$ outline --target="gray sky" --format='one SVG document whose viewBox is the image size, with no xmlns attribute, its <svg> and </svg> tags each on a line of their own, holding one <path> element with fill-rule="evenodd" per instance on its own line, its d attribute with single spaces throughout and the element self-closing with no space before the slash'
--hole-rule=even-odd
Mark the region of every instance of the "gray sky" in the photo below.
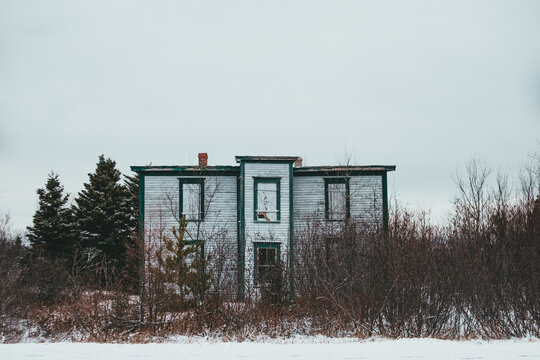
<svg viewBox="0 0 540 360">
<path fill-rule="evenodd" d="M 102 153 L 116 160 L 121 171 L 129 173 L 129 165 L 163 165 L 196 163 L 197 152 L 209 152 L 209 164 L 233 164 L 235 155 L 302 155 L 306 165 L 336 164 L 350 154 L 354 163 L 398 165 L 390 177 L 390 188 L 403 203 L 432 210 L 435 218 L 443 216 L 454 193 L 453 174 L 473 158 L 483 159 L 496 169 L 515 174 L 539 146 L 540 132 L 540 1 L 311 1 L 181 1 L 112 1 L 0 0 L 0 212 L 9 212 L 17 229 L 30 225 L 37 206 L 36 188 L 43 186 L 51 169 L 58 173 L 67 191 L 76 196 Z"/>
</svg>

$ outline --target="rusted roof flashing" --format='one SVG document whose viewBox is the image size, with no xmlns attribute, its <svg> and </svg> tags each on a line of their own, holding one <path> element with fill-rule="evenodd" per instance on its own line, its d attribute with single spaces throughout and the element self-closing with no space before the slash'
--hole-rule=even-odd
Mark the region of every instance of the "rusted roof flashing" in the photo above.
<svg viewBox="0 0 540 360">
<path fill-rule="evenodd" d="M 201 167 L 194 165 L 174 165 L 172 166 L 131 166 L 131 170 L 137 172 L 154 172 L 187 171 L 198 171 L 202 172 L 209 171 L 213 172 L 226 171 L 234 171 L 239 170 L 239 166 L 211 166 Z"/>
<path fill-rule="evenodd" d="M 243 161 L 270 161 L 289 162 L 293 162 L 297 160 L 299 156 L 235 156 L 235 159 L 237 163 L 239 163 Z"/>
<path fill-rule="evenodd" d="M 294 172 L 302 173 L 315 172 L 336 172 L 345 173 L 355 171 L 381 172 L 382 171 L 395 171 L 396 167 L 395 165 L 364 165 L 362 166 L 318 166 L 300 167 L 294 168 Z"/>
</svg>

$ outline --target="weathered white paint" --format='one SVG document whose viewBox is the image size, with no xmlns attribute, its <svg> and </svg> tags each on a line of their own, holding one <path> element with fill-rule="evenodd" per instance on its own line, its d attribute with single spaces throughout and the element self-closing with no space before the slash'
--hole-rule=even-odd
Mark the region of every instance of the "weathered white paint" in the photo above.
<svg viewBox="0 0 540 360">
<path fill-rule="evenodd" d="M 145 190 L 144 194 L 145 210 L 145 241 L 148 248 L 155 248 L 160 245 L 163 235 L 172 238 L 172 227 L 178 227 L 179 211 L 179 178 L 204 178 L 204 210 L 205 214 L 204 221 L 198 222 L 189 222 L 185 236 L 185 240 L 204 240 L 205 252 L 211 255 L 210 270 L 223 270 L 226 277 L 231 281 L 236 281 L 237 261 L 238 248 L 237 243 L 237 176 L 209 176 L 203 177 L 154 176 L 146 175 L 145 180 Z"/>
<path fill-rule="evenodd" d="M 281 260 L 286 264 L 289 254 L 290 218 L 294 216 L 294 232 L 299 234 L 310 219 L 325 223 L 325 179 L 332 176 L 294 176 L 293 181 L 293 214 L 290 214 L 290 164 L 286 162 L 274 162 L 262 160 L 243 162 L 244 170 L 243 189 L 237 189 L 238 179 L 235 175 L 209 176 L 181 176 L 145 175 L 144 201 L 145 205 L 145 239 L 148 247 L 160 246 L 160 240 L 165 236 L 172 237 L 172 227 L 178 225 L 179 211 L 179 178 L 204 178 L 205 221 L 189 223 L 186 235 L 186 240 L 202 240 L 205 244 L 205 252 L 213 257 L 210 266 L 223 272 L 222 278 L 235 283 L 238 278 L 239 241 L 238 232 L 239 221 L 238 212 L 238 191 L 243 191 L 244 199 L 244 270 L 244 285 L 247 290 L 254 289 L 254 264 L 255 254 L 254 243 L 259 242 L 280 243 Z M 382 223 L 383 205 L 382 175 L 349 175 L 350 215 L 353 220 L 371 223 Z M 255 219 L 254 196 L 254 178 L 280 178 L 280 220 L 276 222 Z M 332 229 L 339 230 L 343 222 L 336 221 L 328 223 Z"/>
<path fill-rule="evenodd" d="M 350 190 L 350 211 L 351 219 L 357 221 L 373 223 L 376 222 L 382 222 L 383 205 L 382 175 L 363 175 L 361 176 L 351 176 L 349 182 Z"/>
<path fill-rule="evenodd" d="M 271 242 L 280 243 L 281 260 L 286 263 L 289 250 L 289 198 L 290 194 L 289 185 L 289 163 L 255 162 L 246 162 L 244 173 L 245 219 L 245 283 L 247 290 L 253 288 L 254 282 L 254 262 L 255 252 L 253 242 Z M 280 222 L 255 221 L 254 217 L 255 212 L 254 205 L 254 177 L 263 178 L 280 178 Z"/>
<path fill-rule="evenodd" d="M 349 177 L 350 215 L 353 220 L 369 222 L 382 221 L 383 198 L 382 183 L 382 176 L 378 175 L 358 175 Z M 325 178 L 333 178 L 330 176 L 299 176 L 294 178 L 293 195 L 294 193 L 294 220 L 295 230 L 299 230 L 308 220 L 325 221 Z"/>
</svg>

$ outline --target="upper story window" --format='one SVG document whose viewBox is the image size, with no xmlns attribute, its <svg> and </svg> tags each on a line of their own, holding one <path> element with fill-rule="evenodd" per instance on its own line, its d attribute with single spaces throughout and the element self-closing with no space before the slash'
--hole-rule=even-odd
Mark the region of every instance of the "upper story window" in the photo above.
<svg viewBox="0 0 540 360">
<path fill-rule="evenodd" d="M 186 220 L 191 221 L 200 221 L 204 220 L 204 178 L 179 178 L 179 207 L 180 217 L 185 216 Z"/>
<path fill-rule="evenodd" d="M 261 222 L 280 222 L 280 178 L 254 178 L 254 221 Z"/>
<path fill-rule="evenodd" d="M 350 217 L 350 209 L 349 178 L 325 178 L 325 209 L 326 219 L 332 221 L 342 221 Z"/>
</svg>

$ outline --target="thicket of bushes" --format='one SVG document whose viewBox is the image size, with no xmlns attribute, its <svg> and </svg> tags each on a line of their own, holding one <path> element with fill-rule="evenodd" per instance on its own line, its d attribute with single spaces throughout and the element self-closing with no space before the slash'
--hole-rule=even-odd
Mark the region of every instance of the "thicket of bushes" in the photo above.
<svg viewBox="0 0 540 360">
<path fill-rule="evenodd" d="M 21 239 L 10 232 L 4 220 L 0 229 L 0 330 L 6 341 L 17 341 L 25 334 L 56 339 L 70 337 L 77 340 L 110 341 L 145 341 L 171 335 L 208 335 L 240 340 L 266 336 L 288 336 L 296 334 L 322 334 L 330 336 L 372 336 L 405 337 L 428 336 L 443 338 L 502 338 L 540 335 L 540 170 L 535 168 L 522 177 L 518 191 L 512 191 L 503 177 L 498 177 L 493 185 L 489 185 L 489 172 L 477 163 L 471 163 L 465 178 L 458 181 L 458 192 L 451 217 L 446 225 L 434 226 L 424 212 L 412 212 L 394 204 L 391 209 L 389 227 L 385 229 L 377 224 L 346 222 L 339 232 L 330 230 L 325 224 L 314 221 L 296 235 L 296 260 L 292 293 L 288 285 L 289 273 L 285 265 L 278 268 L 272 282 L 256 297 L 236 298 L 237 289 L 217 286 L 195 298 L 171 296 L 170 287 L 163 283 L 162 273 L 147 273 L 143 296 L 123 270 L 103 259 L 99 263 L 50 258 L 47 253 L 23 246 Z M 131 263 L 138 263 L 135 245 L 127 254 L 133 257 Z"/>
</svg>

